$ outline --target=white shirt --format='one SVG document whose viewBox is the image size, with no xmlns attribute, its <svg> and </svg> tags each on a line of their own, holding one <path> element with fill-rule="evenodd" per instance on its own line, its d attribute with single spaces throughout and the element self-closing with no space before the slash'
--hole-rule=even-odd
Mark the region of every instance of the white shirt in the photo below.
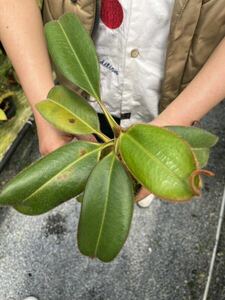
<svg viewBox="0 0 225 300">
<path fill-rule="evenodd" d="M 175 0 L 119 0 L 102 0 L 102 6 L 101 19 L 97 33 L 94 39 L 100 64 L 101 78 L 101 93 L 102 99 L 111 113 L 118 117 L 122 116 L 121 127 L 127 127 L 136 122 L 148 122 L 155 118 L 158 114 L 158 105 L 160 94 L 161 83 L 163 78 L 168 36 L 170 27 L 171 17 Z M 96 102 L 90 102 L 98 112 L 101 112 Z M 112 18 L 107 18 L 108 7 L 113 14 Z M 123 119 L 125 113 L 131 116 L 127 119 Z M 108 27 L 118 27 L 113 29 Z"/>
</svg>

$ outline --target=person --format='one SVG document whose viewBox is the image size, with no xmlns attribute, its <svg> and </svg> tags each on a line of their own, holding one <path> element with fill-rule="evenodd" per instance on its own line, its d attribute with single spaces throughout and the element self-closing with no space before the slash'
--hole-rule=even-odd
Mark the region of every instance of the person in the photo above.
<svg viewBox="0 0 225 300">
<path fill-rule="evenodd" d="M 102 77 L 102 94 L 112 114 L 121 118 L 121 125 L 126 127 L 137 121 L 144 121 L 157 126 L 176 125 L 191 126 L 195 120 L 199 120 L 225 97 L 225 86 L 222 79 L 225 75 L 225 41 L 224 10 L 223 1 L 187 1 L 167 0 L 151 1 L 103 0 L 100 22 L 94 37 L 100 61 Z M 54 85 L 51 66 L 44 37 L 42 19 L 36 0 L 8 1 L 0 0 L 1 9 L 0 14 L 0 39 L 15 69 L 33 112 L 36 121 L 40 153 L 45 155 L 71 141 L 73 137 L 56 129 L 45 120 L 35 108 L 35 104 L 46 98 L 49 91 Z M 137 200 L 147 199 L 148 204 L 154 197 L 143 187 L 137 196 Z M 94 136 L 77 136 L 78 139 L 95 141 Z M 47 4 L 60 7 L 60 1 L 46 0 Z M 64 1 L 83 9 L 82 2 L 72 1 Z M 162 92 L 164 99 L 159 101 Z M 217 22 L 212 22 L 216 15 Z"/>
<path fill-rule="evenodd" d="M 100 60 L 102 75 L 102 94 L 112 114 L 121 118 L 121 125 L 128 126 L 134 122 L 143 120 L 157 126 L 176 125 L 191 126 L 194 120 L 199 120 L 216 105 L 225 98 L 225 86 L 222 79 L 225 78 L 225 25 L 225 9 L 223 0 L 166 0 L 160 1 L 102 0 L 101 21 L 94 37 Z M 49 91 L 54 85 L 51 68 L 43 32 L 42 18 L 35 0 L 0 0 L 0 39 L 17 73 L 24 91 L 33 111 L 37 127 L 40 154 L 45 155 L 71 141 L 73 137 L 57 130 L 46 121 L 35 108 L 35 104 L 46 98 Z M 142 188 L 137 196 L 137 200 L 144 199 L 149 200 L 148 191 Z M 72 5 L 82 6 L 82 2 L 66 0 L 66 7 Z M 64 7 L 60 1 L 46 0 L 47 5 L 51 2 L 53 6 Z M 77 138 L 94 141 L 94 136 L 81 136 Z M 35 300 L 35 297 L 28 297 L 27 300 Z M 90 0 L 90 5 L 95 2 Z"/>
</svg>

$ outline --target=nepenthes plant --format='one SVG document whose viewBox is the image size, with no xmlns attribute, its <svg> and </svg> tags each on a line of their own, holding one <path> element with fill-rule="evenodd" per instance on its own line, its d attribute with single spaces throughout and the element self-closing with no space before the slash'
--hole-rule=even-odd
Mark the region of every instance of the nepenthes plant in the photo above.
<svg viewBox="0 0 225 300">
<path fill-rule="evenodd" d="M 96 257 L 105 262 L 113 260 L 118 254 L 126 241 L 131 224 L 135 200 L 135 188 L 138 183 L 160 198 L 173 202 L 183 202 L 191 199 L 196 196 L 200 196 L 203 185 L 202 175 L 214 175 L 210 171 L 203 169 L 208 161 L 210 148 L 216 144 L 218 138 L 207 131 L 194 126 L 174 126 L 160 127 L 147 124 L 135 124 L 127 128 L 121 128 L 115 121 L 108 111 L 101 98 L 100 87 L 100 74 L 98 60 L 93 42 L 78 19 L 74 14 L 69 13 L 62 16 L 59 20 L 50 22 L 45 25 L 45 31 L 50 55 L 58 71 L 68 80 L 86 92 L 97 101 L 113 131 L 114 135 L 112 139 L 101 132 L 98 116 L 88 101 L 64 86 L 59 85 L 50 90 L 47 98 L 35 105 L 43 117 L 60 130 L 67 133 L 77 135 L 95 134 L 101 142 L 73 141 L 34 162 L 23 170 L 7 183 L 0 195 L 0 204 L 13 206 L 19 212 L 29 215 L 37 215 L 45 213 L 73 197 L 78 197 L 81 206 L 77 237 L 79 249 L 81 253 L 90 257 Z"/>
</svg>

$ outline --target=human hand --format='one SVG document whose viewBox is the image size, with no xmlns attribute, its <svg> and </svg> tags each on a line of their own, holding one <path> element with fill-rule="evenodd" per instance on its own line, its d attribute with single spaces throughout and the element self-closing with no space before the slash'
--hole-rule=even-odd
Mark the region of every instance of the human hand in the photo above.
<svg viewBox="0 0 225 300">
<path fill-rule="evenodd" d="M 96 138 L 92 135 L 75 135 L 69 134 L 62 132 L 55 128 L 51 126 L 39 127 L 37 126 L 38 137 L 39 143 L 39 151 L 42 156 L 44 156 L 48 154 L 66 144 L 70 142 L 74 139 L 93 142 L 97 142 Z"/>
<path fill-rule="evenodd" d="M 75 135 L 74 137 L 78 140 L 92 142 L 97 143 L 97 140 L 94 135 L 90 134 L 88 135 Z"/>
<path fill-rule="evenodd" d="M 48 154 L 66 144 L 70 142 L 74 137 L 73 135 L 67 134 L 60 131 L 52 126 L 48 123 L 47 122 L 44 126 L 43 122 L 41 125 L 37 122 L 36 121 L 39 146 L 39 151 L 42 156 L 48 155 Z"/>
</svg>

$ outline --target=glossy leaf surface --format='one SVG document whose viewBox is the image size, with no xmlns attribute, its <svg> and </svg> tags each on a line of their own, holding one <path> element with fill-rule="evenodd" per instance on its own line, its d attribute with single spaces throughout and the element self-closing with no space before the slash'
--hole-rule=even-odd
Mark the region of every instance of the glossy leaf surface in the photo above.
<svg viewBox="0 0 225 300">
<path fill-rule="evenodd" d="M 99 76 L 99 66 L 94 44 L 90 37 L 76 16 L 72 13 L 67 13 L 61 17 L 56 21 L 51 21 L 45 25 L 45 30 L 49 51 L 53 61 L 59 70 L 67 79 L 87 92 L 95 98 L 100 100 Z"/>
<path fill-rule="evenodd" d="M 100 149 L 99 145 L 86 142 L 72 142 L 67 144 L 35 162 L 23 170 L 7 184 L 0 195 L 0 204 L 5 205 L 11 205 L 21 212 L 33 215 L 44 213 L 71 198 L 81 193 L 84 189 L 88 176 L 98 161 Z"/>
<path fill-rule="evenodd" d="M 129 128 L 128 131 L 122 134 L 119 140 L 119 150 L 123 160 L 126 164 L 131 172 L 137 180 L 151 192 L 161 198 L 178 201 L 187 200 L 196 195 L 190 183 L 190 179 L 193 171 L 197 169 L 197 163 L 189 145 L 178 136 L 170 131 L 159 127 L 143 124 L 138 124 Z M 199 177 L 197 176 L 195 181 L 198 190 L 199 186 Z"/>
<path fill-rule="evenodd" d="M 35 105 L 44 118 L 54 125 L 57 128 L 65 132 L 73 134 L 90 134 L 100 130 L 99 127 L 99 120 L 97 114 L 93 108 L 88 104 L 86 100 L 64 87 L 60 86 L 57 86 L 50 90 L 48 95 L 48 99 L 40 102 Z"/>
<path fill-rule="evenodd" d="M 129 230 L 132 218 L 134 198 L 132 184 L 130 179 L 119 160 L 115 156 L 112 152 L 110 154 L 101 160 L 94 169 L 89 178 L 85 190 L 82 205 L 78 230 L 78 245 L 82 254 L 92 257 L 96 257 L 105 262 L 111 261 L 119 252 L 126 240 Z"/>
</svg>

